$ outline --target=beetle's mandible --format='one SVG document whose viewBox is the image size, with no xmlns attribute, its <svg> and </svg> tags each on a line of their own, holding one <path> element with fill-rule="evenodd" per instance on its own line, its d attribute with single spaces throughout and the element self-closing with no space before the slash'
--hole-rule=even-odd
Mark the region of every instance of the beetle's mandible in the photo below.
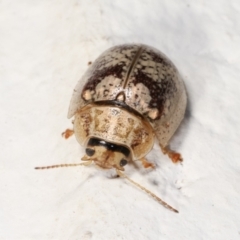
<svg viewBox="0 0 240 240">
<path fill-rule="evenodd" d="M 168 144 L 171 138 L 183 119 L 186 107 L 187 99 L 184 84 L 178 71 L 171 61 L 162 53 L 156 49 L 142 44 L 127 44 L 110 48 L 98 57 L 89 67 L 87 71 L 77 85 L 74 90 L 69 109 L 68 118 L 74 117 L 73 124 L 73 130 L 67 130 L 62 134 L 66 138 L 74 134 L 78 142 L 85 147 L 85 154 L 82 158 L 83 162 L 79 165 L 86 165 L 94 163 L 100 167 L 106 169 L 115 168 L 118 175 L 123 176 L 142 189 L 147 192 L 164 205 L 174 211 L 177 211 L 160 200 L 158 197 L 136 183 L 123 174 L 124 166 L 134 160 L 140 160 L 144 167 L 155 167 L 145 157 L 152 148 L 156 137 L 164 154 L 167 154 L 173 162 L 182 161 L 181 155 L 169 149 Z M 41 169 L 62 166 L 70 166 L 79 164 L 65 164 L 52 166 L 36 168 Z"/>
</svg>

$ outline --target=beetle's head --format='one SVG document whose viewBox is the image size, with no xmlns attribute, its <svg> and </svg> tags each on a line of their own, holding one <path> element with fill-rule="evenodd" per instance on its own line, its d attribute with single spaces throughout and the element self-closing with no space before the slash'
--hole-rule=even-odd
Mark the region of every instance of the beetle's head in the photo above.
<svg viewBox="0 0 240 240">
<path fill-rule="evenodd" d="M 115 168 L 119 170 L 124 171 L 123 165 L 124 166 L 131 160 L 131 156 L 130 151 L 127 147 L 113 143 L 108 142 L 104 140 L 96 138 L 90 138 L 86 147 L 86 153 L 82 159 L 82 160 L 87 161 L 94 161 L 95 164 L 102 168 L 107 169 Z"/>
</svg>

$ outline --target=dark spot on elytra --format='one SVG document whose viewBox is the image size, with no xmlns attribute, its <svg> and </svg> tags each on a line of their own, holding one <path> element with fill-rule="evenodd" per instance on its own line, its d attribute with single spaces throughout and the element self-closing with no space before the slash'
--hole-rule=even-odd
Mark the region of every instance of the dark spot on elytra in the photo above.
<svg viewBox="0 0 240 240">
<path fill-rule="evenodd" d="M 122 78 L 123 66 L 117 65 L 114 66 L 106 68 L 104 68 L 101 70 L 96 70 L 88 80 L 85 86 L 84 87 L 82 92 L 85 92 L 86 90 L 95 91 L 96 86 L 105 78 L 109 76 L 113 76 L 117 78 Z M 105 88 L 105 85 L 104 86 Z"/>
<path fill-rule="evenodd" d="M 147 87 L 149 89 L 151 98 L 149 105 L 150 108 L 157 108 L 159 112 L 159 116 L 158 119 L 160 117 L 164 109 L 164 105 L 167 99 L 172 97 L 177 90 L 174 80 L 170 77 L 166 77 L 162 79 L 158 82 L 153 80 L 144 73 L 142 71 L 138 71 L 138 72 L 134 77 L 133 81 L 132 82 L 135 86 L 139 83 L 141 83 Z"/>
<path fill-rule="evenodd" d="M 123 79 L 124 76 L 122 76 L 126 73 L 128 66 L 129 63 L 130 65 L 139 48 L 139 46 L 130 44 L 127 44 L 123 45 L 114 47 L 105 53 L 107 55 L 103 55 L 96 60 L 92 67 L 95 69 L 91 74 L 90 77 L 84 87 L 82 92 L 85 92 L 86 90 L 95 91 L 97 85 L 104 79 L 109 76 L 113 76 L 117 78 Z M 114 66 L 106 67 L 104 66 L 109 65 L 114 61 L 118 61 L 117 62 Z M 119 58 L 119 53 L 124 54 L 124 58 Z M 124 59 L 128 59 L 129 60 L 127 63 Z M 109 84 L 109 86 L 114 86 L 114 84 Z M 123 53 L 126 51 L 126 54 Z M 120 86 L 115 86 L 118 87 Z"/>
<path fill-rule="evenodd" d="M 173 65 L 170 60 L 166 59 L 166 57 L 162 55 L 162 53 L 160 51 L 156 52 L 158 50 L 152 51 L 154 50 L 145 50 L 145 51 L 149 56 L 150 54 L 151 60 L 153 60 L 155 62 L 160 63 L 164 66 L 168 68 L 173 66 Z"/>
</svg>

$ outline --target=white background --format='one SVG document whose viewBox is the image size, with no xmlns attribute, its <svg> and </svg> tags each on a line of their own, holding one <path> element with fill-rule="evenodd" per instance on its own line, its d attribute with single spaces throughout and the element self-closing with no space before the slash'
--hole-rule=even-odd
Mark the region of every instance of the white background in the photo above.
<svg viewBox="0 0 240 240">
<path fill-rule="evenodd" d="M 1 0 L 0 5 L 0 176 L 0 239 L 78 239 L 82 240 L 155 239 L 173 240 L 177 239 L 231 240 L 240 239 L 240 90 L 240 0 L 200 0 L 196 1 L 158 0 L 127 1 L 73 0 Z M 94 167 L 61 168 L 43 171 L 35 171 L 34 166 L 79 162 L 84 152 L 73 137 L 67 141 L 61 138 L 61 132 L 70 127 L 72 121 L 66 118 L 68 107 L 74 87 L 88 66 L 88 62 L 93 60 L 106 49 L 114 45 L 134 42 L 148 44 L 164 52 L 175 64 L 183 76 L 188 94 L 188 108 L 185 120 L 171 143 L 172 148 L 181 152 L 184 158 L 183 164 L 175 165 L 155 146 L 147 158 L 158 166 L 156 170 L 148 171 L 128 166 L 126 172 L 128 176 L 148 188 L 180 211 L 178 215 L 164 208 L 146 194 L 123 179 L 110 179 L 111 173 L 102 172 Z"/>
</svg>

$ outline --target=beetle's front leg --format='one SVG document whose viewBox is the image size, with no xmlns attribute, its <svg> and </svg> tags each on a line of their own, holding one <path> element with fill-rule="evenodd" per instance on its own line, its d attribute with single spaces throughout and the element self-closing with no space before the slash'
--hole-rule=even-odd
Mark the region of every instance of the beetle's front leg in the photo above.
<svg viewBox="0 0 240 240">
<path fill-rule="evenodd" d="M 152 163 L 148 162 L 148 160 L 144 157 L 139 160 L 141 161 L 143 166 L 145 167 L 143 168 L 149 168 L 150 167 L 154 169 L 155 167 L 156 166 Z"/>
<path fill-rule="evenodd" d="M 68 129 L 66 129 L 62 134 L 62 138 L 63 136 L 66 140 L 67 139 L 73 135 L 74 134 L 74 130 Z"/>
</svg>

